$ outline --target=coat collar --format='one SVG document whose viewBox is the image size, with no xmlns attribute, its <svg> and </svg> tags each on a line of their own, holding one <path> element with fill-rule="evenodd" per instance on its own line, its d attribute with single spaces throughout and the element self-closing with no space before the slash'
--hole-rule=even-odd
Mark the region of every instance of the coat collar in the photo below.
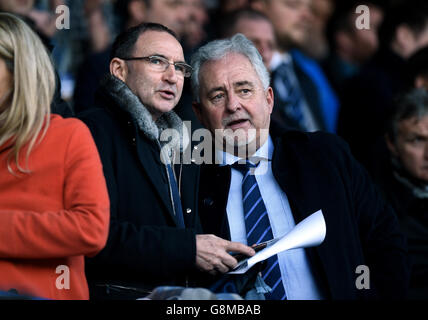
<svg viewBox="0 0 428 320">
<path fill-rule="evenodd" d="M 155 122 L 147 109 L 123 81 L 108 73 L 103 79 L 101 83 L 101 89 L 104 95 L 109 99 L 113 100 L 113 103 L 130 116 L 140 131 L 151 141 L 159 142 L 161 146 L 166 145 L 171 147 L 174 151 L 182 153 L 186 149 L 190 142 L 190 136 L 187 127 L 183 125 L 183 122 L 177 114 L 173 111 L 165 113 Z M 173 130 L 179 134 L 167 134 L 167 140 L 163 139 L 163 132 L 167 129 Z"/>
</svg>

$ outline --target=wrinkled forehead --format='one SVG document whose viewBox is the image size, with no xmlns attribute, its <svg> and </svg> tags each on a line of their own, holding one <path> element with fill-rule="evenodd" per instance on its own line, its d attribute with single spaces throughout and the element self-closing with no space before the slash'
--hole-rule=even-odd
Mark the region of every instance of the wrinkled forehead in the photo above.
<svg viewBox="0 0 428 320">
<path fill-rule="evenodd" d="M 213 87 L 218 87 L 232 85 L 242 82 L 250 82 L 255 84 L 253 86 L 262 85 L 259 77 L 249 59 L 245 56 L 239 53 L 229 53 L 218 59 L 206 61 L 201 66 L 199 74 L 199 80 L 201 89 L 205 89 L 208 90 Z"/>
</svg>

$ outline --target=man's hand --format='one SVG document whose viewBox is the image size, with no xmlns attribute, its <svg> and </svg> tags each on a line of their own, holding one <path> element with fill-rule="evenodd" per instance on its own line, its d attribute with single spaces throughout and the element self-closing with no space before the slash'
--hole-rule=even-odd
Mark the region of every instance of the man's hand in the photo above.
<svg viewBox="0 0 428 320">
<path fill-rule="evenodd" d="M 248 256 L 253 256 L 255 253 L 254 249 L 241 243 L 228 241 L 213 235 L 196 235 L 196 248 L 197 252 L 196 257 L 196 264 L 199 269 L 214 275 L 218 272 L 225 273 L 236 266 L 238 261 L 227 252 L 232 252 L 241 253 Z"/>
</svg>

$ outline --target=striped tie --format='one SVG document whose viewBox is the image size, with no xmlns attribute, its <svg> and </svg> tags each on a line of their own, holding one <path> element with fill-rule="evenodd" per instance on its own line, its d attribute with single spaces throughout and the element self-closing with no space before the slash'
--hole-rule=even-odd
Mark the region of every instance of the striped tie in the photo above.
<svg viewBox="0 0 428 320">
<path fill-rule="evenodd" d="M 244 211 L 245 223 L 247 234 L 247 242 L 249 246 L 272 239 L 273 235 L 266 207 L 264 203 L 253 171 L 257 166 L 248 161 L 244 164 L 240 164 L 236 163 L 232 166 L 243 174 L 242 187 L 243 207 Z M 269 293 L 265 294 L 266 299 L 271 300 L 284 300 L 287 298 L 282 281 L 277 255 L 268 258 L 266 268 L 262 272 L 263 279 L 273 290 Z"/>
<path fill-rule="evenodd" d="M 283 112 L 293 119 L 301 128 L 306 129 L 303 112 L 302 110 L 303 98 L 301 90 L 297 79 L 292 68 L 291 62 L 287 63 L 283 62 L 277 67 L 273 73 L 272 78 L 272 84 L 274 92 L 275 102 L 275 106 L 281 107 L 281 112 Z"/>
</svg>

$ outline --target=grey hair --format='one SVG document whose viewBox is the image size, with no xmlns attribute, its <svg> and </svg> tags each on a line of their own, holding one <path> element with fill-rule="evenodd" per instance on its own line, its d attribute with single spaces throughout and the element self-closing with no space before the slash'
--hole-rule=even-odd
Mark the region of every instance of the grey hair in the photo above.
<svg viewBox="0 0 428 320">
<path fill-rule="evenodd" d="M 418 89 L 413 89 L 397 97 L 394 102 L 394 105 L 387 119 L 387 133 L 391 141 L 395 142 L 398 135 L 398 126 L 399 122 L 412 118 L 420 119 L 428 114 L 428 92 L 424 89 L 420 88 Z"/>
<path fill-rule="evenodd" d="M 199 79 L 200 70 L 204 63 L 214 60 L 219 60 L 231 53 L 238 53 L 247 57 L 254 68 L 260 79 L 265 90 L 270 86 L 270 76 L 263 62 L 261 55 L 251 41 L 246 38 L 243 34 L 238 33 L 229 39 L 225 39 L 212 41 L 203 46 L 195 53 L 193 55 L 191 59 L 191 63 L 193 70 L 191 81 L 191 85 L 194 98 L 197 102 L 200 102 L 199 93 L 200 86 Z"/>
</svg>

